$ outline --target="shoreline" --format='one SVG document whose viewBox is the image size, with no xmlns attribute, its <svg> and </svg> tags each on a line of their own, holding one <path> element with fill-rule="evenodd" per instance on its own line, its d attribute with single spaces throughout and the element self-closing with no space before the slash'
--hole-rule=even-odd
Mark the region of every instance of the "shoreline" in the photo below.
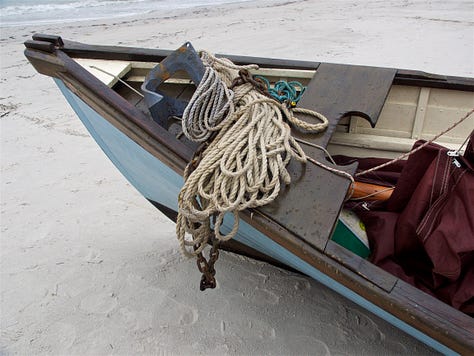
<svg viewBox="0 0 474 356">
<path fill-rule="evenodd" d="M 14 22 L 8 23 L 4 21 L 8 18 L 8 15 L 1 14 L 7 8 L 13 6 L 11 5 L 4 8 L 0 8 L 0 28 L 5 27 L 18 27 L 36 25 L 72 24 L 74 23 L 103 21 L 108 19 L 112 20 L 127 17 L 133 17 L 146 16 L 151 13 L 170 12 L 184 10 L 192 10 L 200 8 L 207 8 L 211 6 L 210 4 L 189 4 L 189 6 L 168 6 L 161 4 L 162 8 L 148 9 L 134 10 L 134 13 L 128 13 L 116 12 L 110 16 L 102 15 L 97 15 L 94 17 L 82 17 L 81 19 L 71 18 L 64 18 L 59 20 L 49 19 L 31 20 L 31 22 Z M 250 0 L 223 0 L 215 5 L 220 6 L 225 6 L 235 4 L 240 4 L 250 2 Z M 19 7 L 28 7 L 31 11 L 31 6 L 36 7 L 44 7 L 49 5 L 30 5 L 30 6 L 23 4 L 24 5 L 19 5 Z M 18 17 L 21 16 L 17 13 L 12 16 Z M 56 8 L 52 10 L 54 11 L 60 10 Z M 18 6 L 16 4 L 16 10 L 18 11 Z M 71 12 L 75 8 L 70 8 Z M 125 12 L 125 9 L 120 10 Z"/>
<path fill-rule="evenodd" d="M 140 13 L 115 15 L 111 17 L 106 17 L 74 19 L 48 20 L 43 20 L 36 22 L 5 24 L 0 23 L 0 29 L 19 28 L 25 28 L 35 26 L 43 27 L 64 25 L 61 27 L 84 27 L 117 24 L 118 20 L 126 20 L 118 23 L 125 24 L 133 22 L 146 21 L 161 19 L 168 19 L 175 18 L 179 16 L 189 17 L 194 14 L 199 15 L 203 12 L 212 11 L 215 9 L 220 12 L 222 9 L 239 8 L 257 8 L 269 6 L 280 6 L 283 4 L 297 3 L 297 0 L 261 0 L 258 4 L 254 4 L 249 0 L 240 0 L 227 3 L 219 3 L 214 6 L 208 5 L 198 5 L 187 7 L 183 7 L 163 9 L 148 10 Z"/>
</svg>

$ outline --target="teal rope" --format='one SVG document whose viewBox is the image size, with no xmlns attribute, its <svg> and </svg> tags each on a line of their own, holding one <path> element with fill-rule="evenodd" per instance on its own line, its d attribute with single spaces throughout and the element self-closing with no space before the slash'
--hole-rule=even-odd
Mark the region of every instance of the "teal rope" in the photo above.
<svg viewBox="0 0 474 356">
<path fill-rule="evenodd" d="M 254 78 L 262 81 L 265 85 L 270 95 L 277 100 L 282 103 L 286 102 L 289 106 L 294 107 L 298 102 L 301 98 L 303 94 L 306 89 L 302 84 L 296 81 L 292 81 L 288 82 L 283 80 L 276 82 L 273 88 L 271 88 L 270 83 L 268 79 L 257 74 Z"/>
</svg>

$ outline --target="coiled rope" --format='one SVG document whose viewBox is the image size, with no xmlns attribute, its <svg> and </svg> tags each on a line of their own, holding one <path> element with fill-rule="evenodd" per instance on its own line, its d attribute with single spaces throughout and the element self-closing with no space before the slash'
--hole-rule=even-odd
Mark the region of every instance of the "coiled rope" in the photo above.
<svg viewBox="0 0 474 356">
<path fill-rule="evenodd" d="M 301 98 L 304 93 L 306 88 L 298 81 L 291 81 L 289 82 L 281 80 L 276 82 L 273 87 L 271 86 L 269 80 L 262 76 L 258 75 L 255 78 L 262 81 L 265 85 L 270 95 L 277 100 L 282 103 L 287 103 L 287 105 L 291 107 L 295 107 Z"/>
<path fill-rule="evenodd" d="M 211 67 L 207 67 L 201 82 L 194 95 L 195 100 L 191 101 L 184 111 L 182 125 L 183 133 L 190 139 L 196 142 L 203 142 L 210 138 L 213 132 L 221 129 L 226 122 L 222 122 L 225 117 L 230 117 L 234 112 L 233 98 L 234 94 L 219 78 L 217 73 Z M 200 120 L 194 120 L 197 116 Z"/>
<path fill-rule="evenodd" d="M 206 71 L 183 115 L 182 121 L 183 132 L 190 140 L 203 143 L 201 148 L 187 167 L 184 174 L 185 183 L 178 197 L 177 236 L 184 255 L 197 257 L 198 267 L 203 274 L 201 281 L 201 290 L 215 286 L 214 264 L 218 257 L 218 242 L 234 238 L 239 226 L 239 211 L 249 208 L 254 208 L 271 203 L 279 194 L 281 182 L 290 185 L 291 179 L 286 167 L 292 157 L 303 164 L 309 161 L 355 182 L 350 174 L 333 168 L 306 156 L 299 144 L 292 136 L 288 123 L 308 132 L 319 132 L 326 129 L 328 122 L 324 116 L 313 111 L 299 108 L 288 108 L 288 100 L 299 99 L 296 91 L 280 102 L 272 98 L 267 89 L 270 85 L 263 85 L 248 73 L 248 69 L 257 69 L 256 65 L 238 66 L 227 59 L 217 58 L 207 52 L 200 52 L 201 58 L 206 67 Z M 234 220 L 231 231 L 222 236 L 220 229 L 227 213 L 233 214 Z M 202 252 L 212 235 L 215 236 L 208 261 L 203 257 Z M 295 112 L 312 116 L 321 122 L 309 123 L 294 117 Z M 456 126 L 471 114 L 472 110 L 460 120 L 442 134 Z M 384 167 L 379 166 L 357 174 L 362 175 Z M 415 153 L 412 151 L 399 159 Z M 214 228 L 210 227 L 213 218 Z M 302 144 L 311 144 L 301 140 Z"/>
<path fill-rule="evenodd" d="M 318 132 L 325 130 L 328 124 L 327 119 L 321 114 L 305 109 L 291 109 L 262 93 L 249 78 L 247 70 L 258 68 L 254 66 L 238 66 L 227 59 L 217 58 L 207 52 L 200 52 L 200 56 L 207 68 L 205 77 L 198 86 L 183 115 L 183 132 L 191 140 L 205 143 L 202 151 L 187 167 L 184 174 L 185 182 L 178 197 L 178 214 L 176 230 L 178 239 L 184 254 L 191 256 L 200 255 L 212 233 L 210 219 L 214 217 L 214 235 L 217 240 L 225 241 L 235 236 L 239 225 L 239 211 L 268 204 L 276 198 L 280 190 L 281 181 L 290 185 L 291 179 L 286 167 L 292 157 L 303 164 L 308 159 L 300 146 L 291 135 L 291 131 L 287 122 L 304 130 Z M 219 231 L 226 213 L 234 215 L 233 229 L 224 236 Z M 297 112 L 312 116 L 321 122 L 315 123 L 307 123 L 293 116 Z"/>
</svg>

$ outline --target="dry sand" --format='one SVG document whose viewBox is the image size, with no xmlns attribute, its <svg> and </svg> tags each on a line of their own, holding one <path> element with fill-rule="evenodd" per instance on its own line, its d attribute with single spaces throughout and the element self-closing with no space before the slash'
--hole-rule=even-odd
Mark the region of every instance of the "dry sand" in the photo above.
<svg viewBox="0 0 474 356">
<path fill-rule="evenodd" d="M 224 252 L 218 263 L 218 289 L 202 293 L 198 291 L 199 276 L 194 262 L 179 256 L 172 224 L 133 189 L 106 158 L 75 116 L 51 80 L 36 73 L 22 55 L 22 42 L 36 32 L 59 34 L 66 38 L 95 44 L 116 44 L 174 49 L 188 39 L 195 47 L 225 53 L 399 67 L 453 75 L 474 76 L 474 6 L 472 1 L 270 1 L 152 14 L 142 18 L 63 24 L 1 28 L 1 91 L 0 95 L 1 151 L 1 354 L 291 354 L 334 355 L 375 354 L 428 354 L 430 349 L 390 325 L 310 279 Z"/>
</svg>

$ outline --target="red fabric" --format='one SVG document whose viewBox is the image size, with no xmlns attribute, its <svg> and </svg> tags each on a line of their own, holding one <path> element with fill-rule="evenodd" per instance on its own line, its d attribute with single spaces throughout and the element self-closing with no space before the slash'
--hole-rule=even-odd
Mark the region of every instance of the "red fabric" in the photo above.
<svg viewBox="0 0 474 356">
<path fill-rule="evenodd" d="M 453 162 L 453 157 L 447 155 L 448 149 L 431 143 L 408 158 L 407 162 L 394 168 L 392 174 L 399 175 L 396 187 L 390 199 L 382 205 L 375 203 L 364 210 L 359 202 L 354 208 L 365 224 L 372 250 L 371 261 L 382 268 L 466 313 L 474 316 L 474 159 L 473 132 L 464 156 L 455 158 L 462 167 L 457 167 Z M 367 166 L 367 159 L 363 159 L 364 166 Z M 419 146 L 423 141 L 418 141 L 415 146 Z"/>
</svg>

